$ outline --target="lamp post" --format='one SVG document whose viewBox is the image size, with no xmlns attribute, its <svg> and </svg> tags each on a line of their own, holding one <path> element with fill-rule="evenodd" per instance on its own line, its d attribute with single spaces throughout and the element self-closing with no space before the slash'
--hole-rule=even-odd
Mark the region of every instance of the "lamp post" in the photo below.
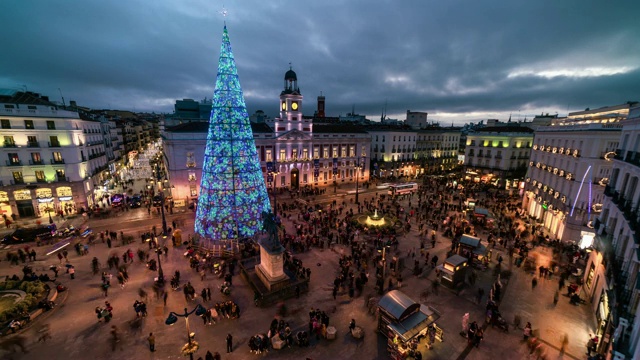
<svg viewBox="0 0 640 360">
<path fill-rule="evenodd" d="M 154 237 L 155 244 L 156 248 L 155 251 L 157 255 L 158 267 L 158 282 L 161 286 L 162 285 L 164 284 L 164 280 L 163 271 L 161 263 L 161 255 L 162 251 L 160 247 L 159 246 L 159 242 L 157 237 Z M 162 236 L 165 237 L 165 235 Z"/>
<path fill-rule="evenodd" d="M 277 216 L 277 196 L 276 192 L 277 188 L 276 185 L 277 179 L 277 175 L 280 173 L 276 170 L 277 168 L 277 162 L 274 161 L 273 164 L 272 171 L 268 174 L 272 176 L 273 182 L 273 193 L 274 207 L 273 212 L 274 216 Z"/>
<path fill-rule="evenodd" d="M 363 160 L 361 165 L 360 160 L 361 159 L 358 159 L 358 163 L 356 167 L 356 185 L 355 202 L 357 206 L 359 203 L 359 188 L 358 184 L 359 184 L 360 171 L 364 164 L 365 159 L 363 155 L 362 160 Z"/>
<path fill-rule="evenodd" d="M 188 343 L 189 349 L 192 344 L 192 340 L 194 336 L 190 331 L 188 317 L 194 313 L 198 316 L 203 315 L 207 310 L 199 303 L 193 310 L 189 312 L 187 308 L 184 308 L 184 313 L 180 314 L 180 313 L 171 312 L 165 322 L 166 325 L 172 325 L 176 323 L 179 317 L 184 317 L 185 319 L 186 329 L 188 337 Z M 190 352 L 189 355 L 191 360 L 193 360 L 193 352 Z"/>
<path fill-rule="evenodd" d="M 160 194 L 161 200 L 160 204 L 161 210 L 162 223 L 163 235 L 167 235 L 167 225 L 165 216 L 164 205 L 165 200 L 164 196 L 164 192 L 161 188 L 160 190 Z M 159 162 L 156 162 L 155 169 L 156 167 L 155 172 L 158 183 L 162 189 L 162 180 L 160 171 Z"/>
<path fill-rule="evenodd" d="M 383 294 L 384 292 L 384 287 L 386 272 L 386 250 L 388 246 L 384 245 L 383 245 L 381 250 L 377 250 L 382 253 L 382 260 L 381 258 L 382 266 L 382 283 L 379 290 L 379 294 Z"/>
</svg>

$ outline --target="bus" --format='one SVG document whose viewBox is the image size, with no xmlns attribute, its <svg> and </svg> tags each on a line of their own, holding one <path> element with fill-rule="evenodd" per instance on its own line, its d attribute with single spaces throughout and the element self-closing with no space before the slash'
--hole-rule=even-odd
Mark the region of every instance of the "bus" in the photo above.
<svg viewBox="0 0 640 360">
<path fill-rule="evenodd" d="M 418 189 L 418 185 L 417 183 L 409 182 L 411 183 L 394 184 L 390 185 L 388 189 L 388 194 L 391 196 L 401 195 L 405 194 L 409 194 L 417 191 Z"/>
</svg>

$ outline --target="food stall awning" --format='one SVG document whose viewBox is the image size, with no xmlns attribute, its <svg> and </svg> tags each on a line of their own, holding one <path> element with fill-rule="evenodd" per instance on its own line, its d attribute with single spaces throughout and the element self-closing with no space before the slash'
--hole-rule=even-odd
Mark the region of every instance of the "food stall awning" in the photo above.
<svg viewBox="0 0 640 360">
<path fill-rule="evenodd" d="M 420 308 L 420 304 L 416 303 L 404 293 L 398 290 L 393 290 L 388 292 L 379 300 L 378 306 L 389 314 L 398 321 L 402 321 L 403 320 L 413 313 L 417 312 Z"/>
<path fill-rule="evenodd" d="M 490 217 L 490 213 L 489 213 L 488 209 L 479 207 L 475 207 L 474 210 L 474 215 L 480 217 Z"/>
<path fill-rule="evenodd" d="M 434 309 L 425 305 L 420 305 L 420 310 L 417 312 L 411 315 L 403 321 L 390 323 L 389 326 L 405 343 L 410 340 L 436 321 L 441 315 Z"/>
<path fill-rule="evenodd" d="M 460 239 L 459 244 L 468 246 L 474 248 L 476 248 L 481 244 L 481 240 L 479 238 L 469 235 L 464 234 L 466 235 L 462 235 Z"/>
</svg>

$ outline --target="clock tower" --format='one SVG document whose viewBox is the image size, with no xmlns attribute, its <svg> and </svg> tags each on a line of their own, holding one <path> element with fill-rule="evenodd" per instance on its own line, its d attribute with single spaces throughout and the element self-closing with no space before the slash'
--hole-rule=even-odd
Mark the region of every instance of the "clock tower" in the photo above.
<svg viewBox="0 0 640 360">
<path fill-rule="evenodd" d="M 312 129 L 311 120 L 304 120 L 302 114 L 302 103 L 303 97 L 300 92 L 297 81 L 297 75 L 291 68 L 285 73 L 284 80 L 284 88 L 280 95 L 280 105 L 279 103 L 280 114 L 279 118 L 275 121 L 275 129 L 276 136 L 295 130 L 306 133 L 311 133 Z"/>
</svg>

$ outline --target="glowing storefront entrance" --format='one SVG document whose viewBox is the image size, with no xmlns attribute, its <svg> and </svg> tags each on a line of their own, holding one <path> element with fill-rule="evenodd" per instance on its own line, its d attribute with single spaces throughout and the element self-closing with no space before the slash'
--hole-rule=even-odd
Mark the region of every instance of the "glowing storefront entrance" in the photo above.
<svg viewBox="0 0 640 360">
<path fill-rule="evenodd" d="M 55 208 L 52 190 L 49 188 L 41 188 L 35 190 L 36 194 L 37 203 L 38 211 L 38 215 L 41 217 L 48 216 L 50 212 L 52 216 L 55 214 Z"/>
<path fill-rule="evenodd" d="M 13 192 L 14 198 L 16 202 L 16 206 L 20 217 L 30 217 L 35 215 L 32 199 L 31 191 L 27 189 L 20 190 L 16 190 Z"/>
<path fill-rule="evenodd" d="M 7 218 L 11 218 L 12 213 L 13 213 L 9 202 L 8 193 L 4 191 L 0 191 L 0 214 L 7 217 Z"/>
<path fill-rule="evenodd" d="M 72 191 L 71 187 L 65 186 L 60 187 L 56 188 L 56 193 L 58 201 L 58 208 L 66 214 L 75 213 L 76 209 L 75 207 L 75 203 L 73 200 Z"/>
</svg>

